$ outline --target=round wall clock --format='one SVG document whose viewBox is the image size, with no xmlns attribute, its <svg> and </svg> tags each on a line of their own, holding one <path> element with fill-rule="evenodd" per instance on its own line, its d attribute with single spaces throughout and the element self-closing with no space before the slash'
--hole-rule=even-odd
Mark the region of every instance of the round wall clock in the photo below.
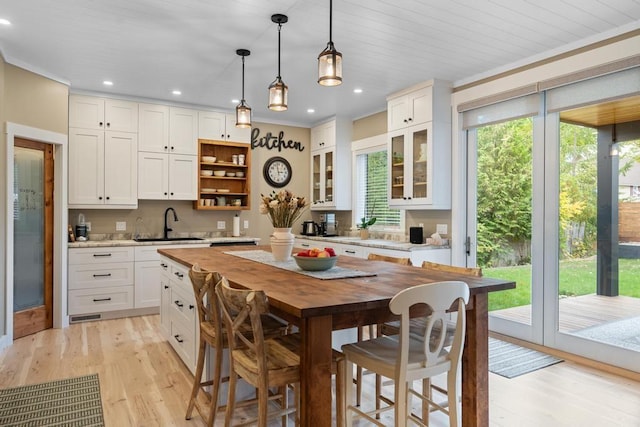
<svg viewBox="0 0 640 427">
<path fill-rule="evenodd" d="M 274 187 L 279 188 L 286 186 L 290 181 L 292 177 L 292 169 L 290 163 L 285 158 L 277 156 L 279 157 L 273 157 L 267 160 L 264 165 L 263 172 L 264 177 L 268 184 Z"/>
</svg>

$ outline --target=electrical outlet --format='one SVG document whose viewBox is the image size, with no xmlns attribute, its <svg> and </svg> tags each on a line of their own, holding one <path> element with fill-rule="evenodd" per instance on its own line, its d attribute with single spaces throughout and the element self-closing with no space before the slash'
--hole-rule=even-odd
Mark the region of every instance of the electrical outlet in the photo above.
<svg viewBox="0 0 640 427">
<path fill-rule="evenodd" d="M 424 228 L 424 223 L 420 223 L 419 222 L 418 227 L 423 228 Z"/>
<path fill-rule="evenodd" d="M 248 229 L 249 227 L 249 222 L 248 220 L 244 220 L 244 225 L 243 223 L 244 229 Z"/>
<path fill-rule="evenodd" d="M 126 231 L 126 222 L 124 221 L 117 221 L 116 224 L 116 231 Z"/>
<path fill-rule="evenodd" d="M 218 230 L 222 230 L 226 229 L 226 222 L 224 221 L 217 221 L 217 228 Z"/>
<path fill-rule="evenodd" d="M 85 222 L 86 227 L 87 231 L 91 231 L 91 222 Z"/>
<path fill-rule="evenodd" d="M 443 235 L 448 233 L 448 228 L 447 224 L 437 224 L 436 228 L 436 232 L 441 235 Z"/>
</svg>

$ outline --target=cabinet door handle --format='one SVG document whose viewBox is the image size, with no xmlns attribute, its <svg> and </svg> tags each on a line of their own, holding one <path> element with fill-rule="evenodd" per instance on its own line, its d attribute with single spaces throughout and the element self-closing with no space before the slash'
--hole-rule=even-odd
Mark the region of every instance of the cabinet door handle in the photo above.
<svg viewBox="0 0 640 427">
<path fill-rule="evenodd" d="M 221 134 L 221 138 L 224 138 L 224 134 Z"/>
<path fill-rule="evenodd" d="M 107 297 L 109 298 L 94 298 L 93 300 L 94 302 L 111 301 L 111 297 Z"/>
<path fill-rule="evenodd" d="M 408 120 L 406 119 L 403 120 L 404 123 L 408 123 Z"/>
<path fill-rule="evenodd" d="M 93 254 L 93 257 L 111 257 L 112 254 L 110 253 L 105 253 L 101 254 Z"/>
<path fill-rule="evenodd" d="M 107 124 L 107 127 L 110 127 L 110 122 L 107 122 L 106 126 Z"/>
<path fill-rule="evenodd" d="M 189 309 L 192 310 L 196 307 L 193 305 L 189 305 Z"/>
<path fill-rule="evenodd" d="M 227 135 L 227 139 L 230 139 L 230 135 Z"/>
<path fill-rule="evenodd" d="M 94 279 L 95 278 L 102 277 L 111 277 L 111 273 L 106 273 L 104 274 L 93 274 Z"/>
<path fill-rule="evenodd" d="M 103 122 L 99 122 L 99 126 L 102 127 L 103 126 Z"/>
<path fill-rule="evenodd" d="M 165 197 L 168 193 L 166 192 L 164 192 Z"/>
<path fill-rule="evenodd" d="M 181 308 L 185 305 L 182 303 L 178 300 L 177 300 L 173 302 L 179 307 Z"/>
<path fill-rule="evenodd" d="M 101 196 L 98 197 L 99 200 L 103 200 L 103 197 Z"/>
<path fill-rule="evenodd" d="M 182 279 L 184 276 L 185 275 L 179 272 L 175 272 L 174 274 L 179 278 Z"/>
<path fill-rule="evenodd" d="M 171 192 L 170 195 L 173 196 L 174 194 L 175 193 Z"/>
<path fill-rule="evenodd" d="M 169 289 L 169 286 L 168 285 L 164 285 L 164 289 Z"/>
<path fill-rule="evenodd" d="M 174 150 L 174 146 L 171 146 L 171 150 L 173 151 Z"/>
<path fill-rule="evenodd" d="M 175 340 L 179 343 L 183 343 L 185 341 L 179 337 L 181 336 L 179 335 L 174 335 Z"/>
<path fill-rule="evenodd" d="M 108 196 L 107 195 L 106 200 L 110 200 L 110 197 Z"/>
<path fill-rule="evenodd" d="M 408 121 L 411 122 L 412 120 L 412 118 L 408 118 Z"/>
</svg>

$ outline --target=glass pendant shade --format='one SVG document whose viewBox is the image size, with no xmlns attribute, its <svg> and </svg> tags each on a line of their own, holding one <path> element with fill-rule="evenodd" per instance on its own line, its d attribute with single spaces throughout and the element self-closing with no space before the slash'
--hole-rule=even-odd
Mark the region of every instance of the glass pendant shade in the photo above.
<svg viewBox="0 0 640 427">
<path fill-rule="evenodd" d="M 275 111 L 286 111 L 288 107 L 288 88 L 279 76 L 274 81 L 269 87 L 269 102 L 268 109 Z"/>
<path fill-rule="evenodd" d="M 236 127 L 241 128 L 251 128 L 251 109 L 246 103 L 244 98 L 236 108 Z"/>
<path fill-rule="evenodd" d="M 342 84 L 342 54 L 336 50 L 332 42 L 329 42 L 326 49 L 318 56 L 318 84 L 325 86 L 336 86 Z"/>
</svg>

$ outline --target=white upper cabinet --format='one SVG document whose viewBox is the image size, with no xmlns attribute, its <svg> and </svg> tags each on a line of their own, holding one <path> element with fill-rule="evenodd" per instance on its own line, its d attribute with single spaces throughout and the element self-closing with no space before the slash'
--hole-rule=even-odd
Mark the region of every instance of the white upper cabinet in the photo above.
<svg viewBox="0 0 640 427">
<path fill-rule="evenodd" d="M 97 130 L 70 128 L 69 136 L 69 208 L 137 208 L 137 134 L 122 132 L 105 132 Z"/>
<path fill-rule="evenodd" d="M 138 152 L 138 198 L 156 200 L 197 200 L 198 167 L 197 156 L 164 153 Z"/>
<path fill-rule="evenodd" d="M 164 105 L 146 104 L 139 104 L 139 151 L 156 152 L 160 153 L 169 151 L 169 107 Z"/>
<path fill-rule="evenodd" d="M 351 171 L 352 167 L 351 154 L 352 122 L 346 119 L 335 119 L 311 128 L 311 150 L 310 178 L 311 210 L 351 210 Z"/>
<path fill-rule="evenodd" d="M 69 100 L 69 127 L 99 130 L 107 130 L 123 132 L 138 132 L 138 104 L 134 102 L 89 96 L 75 95 L 70 95 Z"/>
<path fill-rule="evenodd" d="M 336 124 L 335 119 L 331 121 L 317 126 L 311 129 L 311 150 L 314 151 L 322 149 L 334 147 L 336 144 Z"/>
<path fill-rule="evenodd" d="M 251 128 L 237 128 L 235 125 L 235 114 L 228 114 L 210 111 L 198 111 L 198 138 L 203 139 L 223 141 L 229 141 L 246 143 L 250 143 Z"/>
<path fill-rule="evenodd" d="M 195 110 L 151 104 L 139 104 L 139 151 L 162 153 L 197 155 L 198 123 L 198 112 Z"/>
<path fill-rule="evenodd" d="M 170 132 L 169 143 L 169 152 L 174 154 L 197 155 L 198 149 L 198 112 L 195 110 L 180 108 L 170 107 L 170 123 L 169 128 Z"/>
<path fill-rule="evenodd" d="M 451 87 L 448 82 L 432 80 L 388 97 L 388 126 L 389 206 L 402 209 L 451 209 Z"/>
</svg>

